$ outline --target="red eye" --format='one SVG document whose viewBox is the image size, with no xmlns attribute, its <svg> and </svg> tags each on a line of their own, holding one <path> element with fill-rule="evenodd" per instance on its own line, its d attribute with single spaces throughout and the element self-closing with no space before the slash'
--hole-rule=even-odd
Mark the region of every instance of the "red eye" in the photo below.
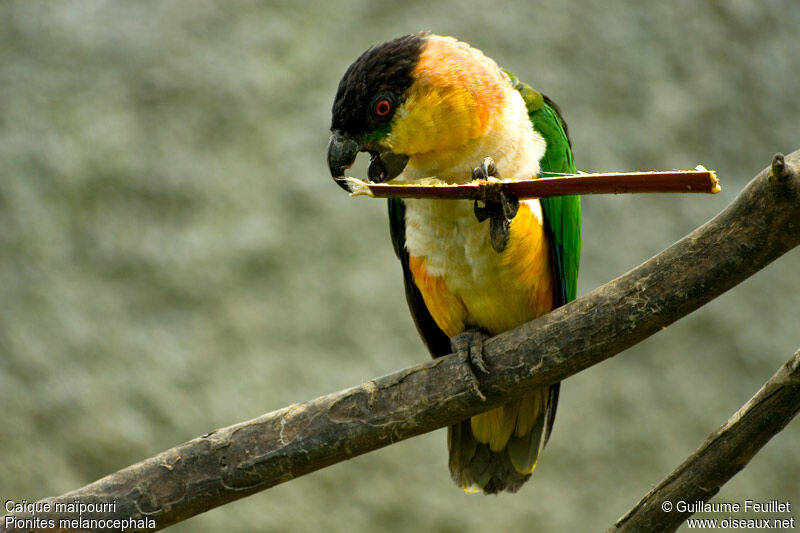
<svg viewBox="0 0 800 533">
<path fill-rule="evenodd" d="M 375 104 L 374 111 L 377 116 L 384 117 L 388 115 L 391 111 L 391 102 L 386 99 L 382 99 Z"/>
</svg>

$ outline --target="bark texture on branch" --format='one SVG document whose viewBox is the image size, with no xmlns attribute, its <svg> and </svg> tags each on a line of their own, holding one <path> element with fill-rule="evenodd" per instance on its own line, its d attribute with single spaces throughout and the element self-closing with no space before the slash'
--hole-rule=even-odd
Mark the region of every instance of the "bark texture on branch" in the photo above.
<svg viewBox="0 0 800 533">
<path fill-rule="evenodd" d="M 613 526 L 607 533 L 643 533 L 675 531 L 693 512 L 679 512 L 674 506 L 681 500 L 691 504 L 697 501 L 706 502 L 718 492 L 721 486 L 742 469 L 773 435 L 781 431 L 800 409 L 800 350 L 790 360 L 786 362 L 760 390 L 721 427 L 707 437 L 705 442 Z M 666 511 L 662 508 L 663 502 L 668 502 L 670 510 Z"/>
<path fill-rule="evenodd" d="M 623 276 L 530 323 L 490 339 L 485 346 L 485 360 L 491 374 L 478 376 L 485 401 L 469 387 L 464 363 L 451 355 L 377 378 L 362 385 L 269 413 L 250 421 L 219 429 L 117 472 L 73 492 L 42 501 L 52 502 L 116 502 L 115 517 L 153 517 L 159 529 L 207 510 L 349 458 L 413 436 L 443 427 L 490 408 L 507 402 L 531 389 L 559 381 L 630 347 L 726 291 L 800 243 L 800 150 L 785 159 L 777 155 L 771 168 L 763 170 L 722 213 L 663 252 Z"/>
</svg>

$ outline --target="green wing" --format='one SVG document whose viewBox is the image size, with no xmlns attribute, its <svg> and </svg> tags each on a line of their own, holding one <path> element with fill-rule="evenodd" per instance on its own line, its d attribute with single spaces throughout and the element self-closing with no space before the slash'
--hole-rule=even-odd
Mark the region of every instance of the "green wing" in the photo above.
<svg viewBox="0 0 800 533">
<path fill-rule="evenodd" d="M 580 197 L 575 195 L 545 198 L 540 200 L 547 230 L 553 244 L 552 251 L 552 261 L 559 283 L 557 287 L 556 304 L 562 305 L 576 298 L 577 278 L 580 260 L 581 232 L 581 214 Z M 541 161 L 542 174 L 576 174 L 576 169 L 574 163 L 566 124 L 561 117 L 558 107 L 548 98 L 507 72 L 514 86 L 523 96 L 534 129 L 542 135 L 547 145 L 546 151 Z"/>
</svg>

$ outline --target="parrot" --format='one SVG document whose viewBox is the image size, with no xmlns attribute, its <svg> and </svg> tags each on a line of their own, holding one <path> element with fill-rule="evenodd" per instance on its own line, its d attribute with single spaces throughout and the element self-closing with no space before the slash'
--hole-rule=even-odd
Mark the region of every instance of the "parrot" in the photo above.
<svg viewBox="0 0 800 533">
<path fill-rule="evenodd" d="M 516 78 L 479 50 L 455 38 L 418 31 L 366 49 L 345 71 L 334 98 L 327 160 L 332 178 L 349 191 L 344 175 L 361 151 L 369 154 L 368 178 L 373 182 L 414 183 L 432 177 L 447 183 L 462 184 L 477 179 L 515 180 L 576 173 L 567 126 L 556 103 Z M 415 324 L 433 358 L 455 353 L 464 358 L 475 384 L 479 373 L 490 372 L 481 354 L 484 340 L 534 319 L 575 298 L 580 257 L 581 208 L 579 195 L 520 200 L 512 194 L 501 192 L 481 200 L 389 198 L 388 207 L 391 240 L 402 267 L 406 298 Z M 559 383 L 532 390 L 523 398 L 479 414 L 448 428 L 449 471 L 455 483 L 468 493 L 516 492 L 530 477 L 553 428 L 560 388 Z"/>
</svg>

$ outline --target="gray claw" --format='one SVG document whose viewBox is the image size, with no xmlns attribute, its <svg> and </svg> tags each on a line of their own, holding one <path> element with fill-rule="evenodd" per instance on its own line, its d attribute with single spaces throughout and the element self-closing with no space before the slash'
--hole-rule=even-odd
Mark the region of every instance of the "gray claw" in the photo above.
<svg viewBox="0 0 800 533">
<path fill-rule="evenodd" d="M 498 183 L 490 183 L 484 190 L 483 207 L 477 199 L 474 204 L 474 210 L 476 218 L 480 223 L 489 218 L 490 222 L 490 238 L 493 249 L 498 253 L 504 251 L 507 245 L 510 231 L 510 222 L 518 212 L 519 206 L 519 199 L 510 191 L 503 190 L 502 185 Z M 473 170 L 471 179 L 487 179 L 491 177 L 501 178 L 494 161 L 489 157 L 485 157 L 480 165 Z"/>
<path fill-rule="evenodd" d="M 499 253 L 504 251 L 508 243 L 510 231 L 510 220 L 501 215 L 502 216 L 493 216 L 490 220 L 490 241 L 494 250 Z"/>
<path fill-rule="evenodd" d="M 500 198 L 504 216 L 509 220 L 513 219 L 517 213 L 519 208 L 519 199 L 512 191 L 500 191 Z"/>
<path fill-rule="evenodd" d="M 486 179 L 489 177 L 495 177 L 501 179 L 495 164 L 491 157 L 485 157 L 482 162 L 481 166 L 481 170 Z"/>
<path fill-rule="evenodd" d="M 473 329 L 469 329 L 451 338 L 451 347 L 454 353 L 457 353 L 464 363 L 467 369 L 466 379 L 470 390 L 485 402 L 485 395 L 480 390 L 475 368 L 483 374 L 488 374 L 489 371 L 483 358 L 483 343 L 489 336 L 481 330 Z"/>
</svg>

